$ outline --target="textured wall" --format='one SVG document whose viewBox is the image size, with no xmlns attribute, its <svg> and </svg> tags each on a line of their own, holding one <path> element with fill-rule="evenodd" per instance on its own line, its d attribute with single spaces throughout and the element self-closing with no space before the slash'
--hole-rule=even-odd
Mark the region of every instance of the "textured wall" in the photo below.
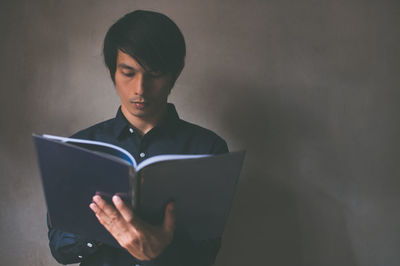
<svg viewBox="0 0 400 266">
<path fill-rule="evenodd" d="M 1 126 L 0 151 L 0 265 L 57 265 L 48 251 L 45 221 L 45 204 L 30 136 L 32 132 L 68 135 L 101 120 L 114 116 L 119 102 L 102 62 L 101 43 L 108 26 L 123 14 L 136 8 L 156 10 L 166 13 L 180 26 L 187 40 L 188 50 L 187 64 L 170 97 L 183 118 L 214 130 L 228 141 L 231 150 L 247 149 L 248 153 L 217 265 L 400 265 L 400 213 L 399 131 L 400 7 L 399 1 L 314 0 L 282 1 L 211 1 L 125 1 L 9 0 L 0 3 L 0 76 Z"/>
</svg>

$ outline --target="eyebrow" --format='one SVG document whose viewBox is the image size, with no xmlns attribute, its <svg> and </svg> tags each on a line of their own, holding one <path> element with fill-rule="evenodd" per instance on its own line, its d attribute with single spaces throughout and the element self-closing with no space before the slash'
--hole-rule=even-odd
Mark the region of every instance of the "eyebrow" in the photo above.
<svg viewBox="0 0 400 266">
<path fill-rule="evenodd" d="M 121 63 L 117 65 L 117 67 L 131 70 L 136 71 L 138 70 L 133 67 L 128 65 L 127 65 L 123 63 Z"/>
</svg>

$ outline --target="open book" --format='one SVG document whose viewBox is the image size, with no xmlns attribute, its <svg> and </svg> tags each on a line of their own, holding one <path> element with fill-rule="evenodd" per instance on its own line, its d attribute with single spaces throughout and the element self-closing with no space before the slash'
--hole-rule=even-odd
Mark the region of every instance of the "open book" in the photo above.
<svg viewBox="0 0 400 266">
<path fill-rule="evenodd" d="M 34 134 L 33 137 L 36 148 L 50 223 L 52 227 L 63 231 L 77 234 L 112 245 L 118 246 L 117 242 L 102 226 L 89 208 L 93 195 L 98 194 L 110 202 L 112 196 L 117 194 L 144 219 L 154 224 L 162 222 L 165 206 L 170 200 L 174 200 L 177 208 L 177 219 L 176 230 L 184 230 L 193 240 L 202 240 L 215 238 L 221 236 L 228 216 L 233 196 L 244 158 L 244 152 L 236 152 L 219 155 L 160 155 L 149 158 L 138 164 L 130 153 L 120 147 L 103 142 L 46 135 L 41 136 Z"/>
</svg>

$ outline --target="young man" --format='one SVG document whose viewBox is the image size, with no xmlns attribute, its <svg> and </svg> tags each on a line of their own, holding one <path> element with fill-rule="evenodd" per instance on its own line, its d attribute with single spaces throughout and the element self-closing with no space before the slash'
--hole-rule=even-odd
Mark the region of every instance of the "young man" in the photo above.
<svg viewBox="0 0 400 266">
<path fill-rule="evenodd" d="M 216 154 L 228 152 L 226 142 L 211 131 L 179 119 L 175 106 L 167 102 L 168 96 L 183 67 L 186 52 L 184 39 L 181 32 L 172 20 L 159 13 L 147 11 L 134 11 L 121 18 L 108 30 L 104 42 L 104 59 L 121 101 L 121 105 L 115 118 L 103 122 L 76 133 L 73 137 L 107 142 L 126 148 L 139 163 L 146 158 L 161 154 Z M 220 239 L 198 242 L 191 241 L 186 235 L 175 232 L 175 207 L 173 201 L 166 206 L 163 223 L 157 226 L 147 223 L 139 218 L 121 200 L 118 196 L 113 196 L 113 204 L 108 204 L 99 196 L 94 196 L 90 207 L 100 222 L 114 237 L 124 249 L 115 248 L 72 234 L 49 228 L 50 249 L 57 261 L 64 264 L 81 262 L 80 266 L 98 265 L 211 265 L 214 261 L 220 245 Z"/>
</svg>

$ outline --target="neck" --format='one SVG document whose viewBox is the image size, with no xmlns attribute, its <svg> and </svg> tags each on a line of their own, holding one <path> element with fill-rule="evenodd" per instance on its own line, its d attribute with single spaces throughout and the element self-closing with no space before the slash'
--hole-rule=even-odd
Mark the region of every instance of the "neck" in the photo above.
<svg viewBox="0 0 400 266">
<path fill-rule="evenodd" d="M 167 110 L 167 104 L 165 104 L 164 108 L 161 108 L 161 109 L 158 113 L 147 116 L 139 117 L 141 116 L 136 116 L 132 114 L 122 105 L 121 106 L 121 110 L 123 114 L 128 121 L 136 130 L 139 134 L 143 136 L 158 124 L 165 114 Z"/>
</svg>

